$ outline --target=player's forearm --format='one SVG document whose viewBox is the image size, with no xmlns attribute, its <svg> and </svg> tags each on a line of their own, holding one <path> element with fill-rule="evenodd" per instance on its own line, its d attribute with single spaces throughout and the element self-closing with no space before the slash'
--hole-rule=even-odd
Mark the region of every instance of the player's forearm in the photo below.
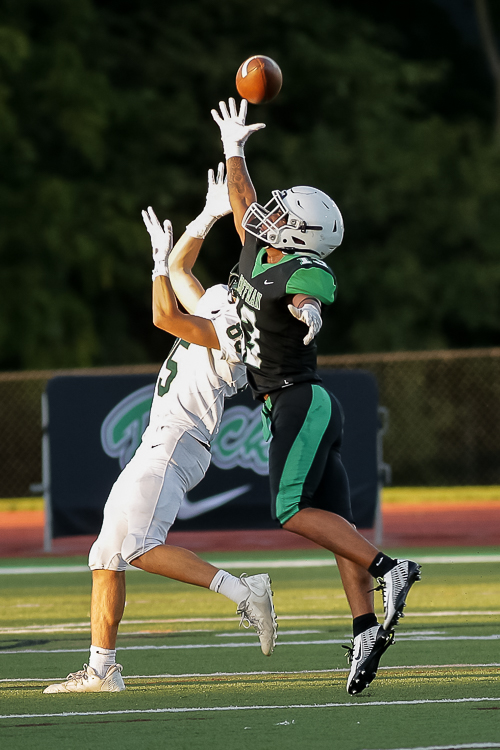
<svg viewBox="0 0 500 750">
<path fill-rule="evenodd" d="M 169 330 L 166 326 L 166 322 L 175 318 L 180 312 L 169 278 L 166 276 L 157 276 L 153 282 L 152 305 L 153 324 L 158 327 L 164 330 Z"/>
<path fill-rule="evenodd" d="M 193 313 L 200 298 L 204 292 L 203 286 L 193 274 L 192 270 L 198 257 L 203 240 L 184 233 L 174 247 L 169 257 L 169 269 L 171 284 L 174 292 L 177 298 L 188 312 Z"/>
<path fill-rule="evenodd" d="M 308 326 L 308 332 L 303 340 L 304 344 L 308 345 L 320 331 L 322 326 L 321 307 L 319 300 L 308 295 L 299 293 L 293 296 L 291 305 L 288 305 L 288 309 L 292 316 Z"/>
<path fill-rule="evenodd" d="M 191 271 L 195 264 L 199 254 L 201 247 L 203 243 L 203 239 L 192 237 L 185 231 L 174 246 L 169 256 L 169 267 L 170 273 L 187 272 Z"/>
<path fill-rule="evenodd" d="M 248 207 L 257 200 L 256 192 L 250 177 L 244 157 L 231 157 L 226 161 L 227 176 L 229 195 L 230 201 L 234 216 L 235 226 L 242 240 L 244 239 L 244 231 L 241 223 L 244 215 Z"/>
<path fill-rule="evenodd" d="M 214 349 L 220 349 L 219 341 L 213 323 L 209 320 L 181 312 L 179 309 L 168 277 L 161 276 L 155 279 L 153 283 L 153 322 L 155 326 L 185 341 Z"/>
<path fill-rule="evenodd" d="M 318 312 L 321 312 L 321 304 L 318 299 L 308 295 L 304 294 L 295 294 L 292 299 L 292 304 L 296 307 L 300 309 L 306 304 L 311 304 L 317 308 Z"/>
</svg>

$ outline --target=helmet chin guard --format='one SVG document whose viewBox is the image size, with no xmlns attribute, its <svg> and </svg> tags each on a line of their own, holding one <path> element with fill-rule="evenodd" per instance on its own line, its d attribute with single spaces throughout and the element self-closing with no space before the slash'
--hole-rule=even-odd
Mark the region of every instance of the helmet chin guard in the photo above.
<svg viewBox="0 0 500 750">
<path fill-rule="evenodd" d="M 249 206 L 242 220 L 242 227 L 252 235 L 285 253 L 310 253 L 322 259 L 326 257 L 342 242 L 344 231 L 342 216 L 337 206 L 329 196 L 316 188 L 304 186 L 300 186 L 281 191 L 272 191 L 272 198 L 264 207 L 255 202 Z"/>
</svg>

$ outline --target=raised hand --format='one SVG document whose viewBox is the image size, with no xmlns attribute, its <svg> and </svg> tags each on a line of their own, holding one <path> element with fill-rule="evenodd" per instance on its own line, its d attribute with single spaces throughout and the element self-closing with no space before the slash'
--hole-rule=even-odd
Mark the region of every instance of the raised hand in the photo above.
<svg viewBox="0 0 500 750">
<path fill-rule="evenodd" d="M 204 210 L 208 215 L 218 219 L 232 211 L 228 193 L 227 180 L 225 176 L 225 165 L 221 162 L 218 166 L 217 177 L 214 176 L 214 170 L 210 169 L 208 173 L 208 189 L 206 198 L 206 202 Z"/>
<path fill-rule="evenodd" d="M 213 168 L 208 171 L 208 188 L 205 206 L 200 215 L 187 225 L 186 232 L 191 236 L 195 238 L 204 239 L 215 222 L 220 218 L 228 214 L 232 211 L 228 193 L 227 180 L 224 175 L 225 170 L 223 162 L 218 164 L 217 178 L 215 178 Z"/>
<path fill-rule="evenodd" d="M 238 113 L 234 98 L 229 98 L 228 107 L 224 101 L 219 102 L 220 114 L 216 109 L 210 110 L 215 121 L 219 126 L 225 155 L 226 159 L 237 156 L 244 157 L 244 145 L 249 136 L 254 132 L 265 127 L 265 123 L 258 123 L 251 125 L 245 125 L 248 104 L 247 100 L 242 99 Z"/>
<path fill-rule="evenodd" d="M 152 275 L 153 280 L 159 275 L 168 276 L 168 258 L 173 246 L 173 232 L 170 220 L 165 220 L 162 227 L 152 207 L 148 207 L 147 211 L 141 211 L 143 220 L 147 230 L 150 235 L 153 253 L 154 267 Z"/>
</svg>

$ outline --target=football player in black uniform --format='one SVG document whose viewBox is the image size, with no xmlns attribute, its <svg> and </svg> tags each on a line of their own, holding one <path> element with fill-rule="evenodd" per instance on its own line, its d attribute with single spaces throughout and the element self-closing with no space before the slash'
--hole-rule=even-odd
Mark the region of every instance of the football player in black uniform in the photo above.
<svg viewBox="0 0 500 750">
<path fill-rule="evenodd" d="M 212 115 L 220 128 L 226 161 L 229 192 L 236 228 L 243 244 L 236 290 L 238 309 L 244 333 L 247 376 L 255 398 L 263 402 L 264 423 L 272 436 L 269 459 L 272 514 L 284 528 L 312 540 L 335 554 L 343 584 L 353 617 L 353 642 L 347 653 L 351 664 L 347 687 L 349 694 L 358 694 L 374 679 L 381 656 L 394 639 L 394 628 L 403 612 L 407 595 L 413 583 L 420 578 L 420 565 L 408 560 L 395 560 L 382 553 L 357 532 L 353 524 L 347 476 L 340 455 L 343 427 L 343 412 L 339 401 L 322 386 L 317 370 L 315 337 L 321 328 L 321 306 L 333 303 L 336 287 L 335 276 L 324 260 L 343 240 L 343 221 L 339 209 L 329 196 L 317 189 L 304 186 L 273 192 L 271 200 L 263 206 L 256 203 L 256 193 L 246 167 L 244 145 L 249 135 L 266 126 L 262 124 L 246 125 L 247 102 L 243 99 L 238 112 L 234 99 L 220 103 L 220 112 L 212 109 Z M 374 611 L 372 578 L 376 578 L 382 588 L 385 617 L 383 625 L 379 625 Z"/>
</svg>

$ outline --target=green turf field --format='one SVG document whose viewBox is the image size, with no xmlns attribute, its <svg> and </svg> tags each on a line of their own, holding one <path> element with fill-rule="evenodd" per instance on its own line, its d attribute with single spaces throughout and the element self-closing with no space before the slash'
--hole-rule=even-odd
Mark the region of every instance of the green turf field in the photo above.
<svg viewBox="0 0 500 750">
<path fill-rule="evenodd" d="M 401 748 L 500 748 L 500 548 L 472 549 L 412 550 L 411 557 L 423 563 L 423 579 L 412 589 L 405 618 L 397 629 L 396 644 L 385 653 L 377 679 L 357 699 L 346 694 L 347 665 L 342 644 L 349 644 L 351 622 L 337 571 L 322 551 L 206 555 L 236 573 L 270 570 L 280 627 L 278 644 L 271 658 L 262 657 L 254 631 L 239 630 L 233 603 L 212 593 L 133 570 L 128 576 L 127 606 L 118 645 L 127 691 L 118 694 L 42 695 L 48 682 L 60 680 L 88 660 L 90 577 L 83 558 L 0 560 L 0 747 L 5 748 L 65 748 L 79 743 L 111 750 L 138 746 L 199 749 L 247 747 L 256 748 L 339 748 L 343 750 L 393 750 Z"/>
</svg>

